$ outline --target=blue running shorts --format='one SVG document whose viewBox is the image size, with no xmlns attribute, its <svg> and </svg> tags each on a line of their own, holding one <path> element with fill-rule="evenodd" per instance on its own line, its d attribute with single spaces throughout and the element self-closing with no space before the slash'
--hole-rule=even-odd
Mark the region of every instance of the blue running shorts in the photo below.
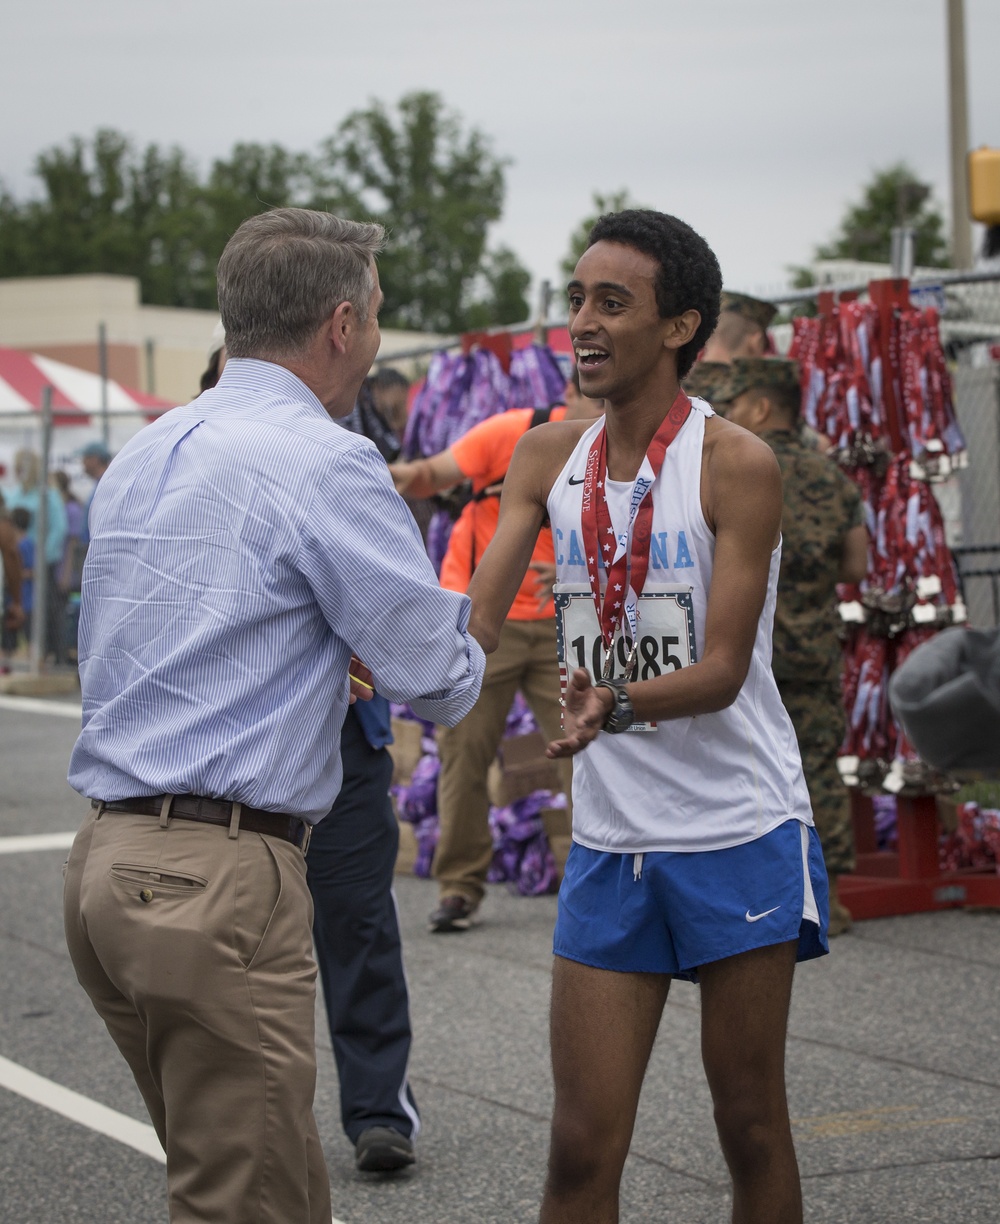
<svg viewBox="0 0 1000 1224">
<path fill-rule="evenodd" d="M 573 843 L 560 890 L 554 938 L 554 955 L 611 971 L 661 973 L 696 982 L 698 966 L 761 947 L 798 940 L 798 960 L 812 959 L 827 953 L 828 900 L 827 879 L 820 841 L 815 829 L 793 818 L 755 841 L 724 849 L 691 853 L 653 852 L 637 855 L 598 851 Z"/>
</svg>

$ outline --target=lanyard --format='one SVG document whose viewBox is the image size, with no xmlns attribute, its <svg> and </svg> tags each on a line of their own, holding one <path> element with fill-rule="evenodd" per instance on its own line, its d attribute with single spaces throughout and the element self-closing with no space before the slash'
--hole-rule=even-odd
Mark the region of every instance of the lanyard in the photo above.
<svg viewBox="0 0 1000 1224">
<path fill-rule="evenodd" d="M 613 647 L 616 634 L 628 622 L 631 647 L 625 675 L 629 675 L 635 662 L 638 618 L 637 604 L 647 577 L 653 514 L 652 487 L 660 472 L 666 452 L 690 414 L 691 404 L 687 395 L 680 391 L 651 442 L 632 488 L 628 522 L 624 530 L 616 536 L 610 517 L 605 490 L 607 476 L 606 427 L 602 427 L 588 454 L 582 493 L 582 528 L 590 585 L 605 651 L 604 678 L 610 677 L 613 667 Z M 607 581 L 602 601 L 600 582 L 601 566 L 607 571 Z"/>
</svg>

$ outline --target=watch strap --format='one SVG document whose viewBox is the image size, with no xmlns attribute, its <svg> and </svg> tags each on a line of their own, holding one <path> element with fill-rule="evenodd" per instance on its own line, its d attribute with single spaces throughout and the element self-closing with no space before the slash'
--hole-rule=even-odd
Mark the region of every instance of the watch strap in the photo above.
<svg viewBox="0 0 1000 1224">
<path fill-rule="evenodd" d="M 603 687 L 611 691 L 613 699 L 612 707 L 602 726 L 603 731 L 613 734 L 620 733 L 628 729 L 634 721 L 634 708 L 626 690 L 627 680 L 602 679 L 595 682 L 595 688 Z"/>
</svg>

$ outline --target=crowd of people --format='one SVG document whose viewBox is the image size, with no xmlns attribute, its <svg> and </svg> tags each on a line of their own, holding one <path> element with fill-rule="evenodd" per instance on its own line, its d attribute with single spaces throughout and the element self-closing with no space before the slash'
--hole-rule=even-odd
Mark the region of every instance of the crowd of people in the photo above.
<svg viewBox="0 0 1000 1224">
<path fill-rule="evenodd" d="M 4 553 L 3 583 L 4 621 L 0 674 L 10 673 L 13 658 L 27 646 L 32 636 L 36 565 L 45 566 L 45 611 L 40 654 L 48 664 L 75 664 L 77 656 L 76 635 L 83 564 L 88 542 L 88 514 L 94 487 L 111 462 L 111 453 L 102 443 L 92 442 L 80 450 L 81 465 L 92 489 L 85 503 L 76 494 L 69 474 L 64 469 L 53 469 L 43 483 L 40 456 L 34 449 L 19 449 L 14 458 L 15 486 L 0 495 L 0 529 L 16 542 L 20 580 L 10 577 L 15 565 L 9 550 Z M 44 541 L 39 544 L 39 525 L 45 521 Z M 42 514 L 42 484 L 46 487 Z"/>
<path fill-rule="evenodd" d="M 434 933 L 466 932 L 479 915 L 490 852 L 485 781 L 515 690 L 528 698 L 571 795 L 572 845 L 563 870 L 553 948 L 552 1051 L 555 1098 L 542 1224 L 613 1222 L 646 1064 L 673 978 L 700 984 L 703 1061 L 740 1224 L 797 1224 L 803 1211 L 784 1088 L 785 1034 L 795 963 L 826 953 L 837 874 L 851 868 L 845 792 L 829 781 L 836 673 L 835 584 L 863 573 L 867 545 L 852 487 L 801 432 L 794 364 L 767 355 L 768 306 L 722 292 L 720 267 L 705 240 L 679 219 L 644 209 L 611 214 L 596 223 L 567 291 L 576 366 L 562 406 L 502 412 L 428 460 L 400 462 L 407 386 L 392 370 L 369 375 L 378 347 L 380 228 L 302 209 L 277 209 L 243 222 L 217 268 L 221 322 L 198 398 L 143 430 L 106 466 L 83 520 L 88 539 L 78 636 L 83 722 L 68 780 L 91 803 L 66 865 L 66 935 L 77 976 L 130 1066 L 165 1150 L 171 1220 L 329 1222 L 331 1191 L 311 1105 L 315 1085 L 314 994 L 318 965 L 340 1082 L 342 1122 L 361 1171 L 392 1171 L 413 1163 L 420 1115 L 406 1074 L 412 1038 L 399 928 L 390 886 L 399 833 L 390 801 L 389 702 L 403 702 L 441 729 L 441 820 Z M 438 581 L 407 503 L 467 481 L 473 489 Z"/>
</svg>

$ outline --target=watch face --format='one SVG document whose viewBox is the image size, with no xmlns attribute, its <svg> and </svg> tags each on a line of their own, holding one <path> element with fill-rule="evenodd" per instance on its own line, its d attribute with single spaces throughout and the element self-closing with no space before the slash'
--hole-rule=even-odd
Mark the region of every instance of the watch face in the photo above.
<svg viewBox="0 0 1000 1224">
<path fill-rule="evenodd" d="M 634 719 L 634 713 L 630 699 L 623 689 L 615 689 L 615 703 L 608 721 L 613 731 L 618 732 L 626 730 L 632 723 Z"/>
</svg>

